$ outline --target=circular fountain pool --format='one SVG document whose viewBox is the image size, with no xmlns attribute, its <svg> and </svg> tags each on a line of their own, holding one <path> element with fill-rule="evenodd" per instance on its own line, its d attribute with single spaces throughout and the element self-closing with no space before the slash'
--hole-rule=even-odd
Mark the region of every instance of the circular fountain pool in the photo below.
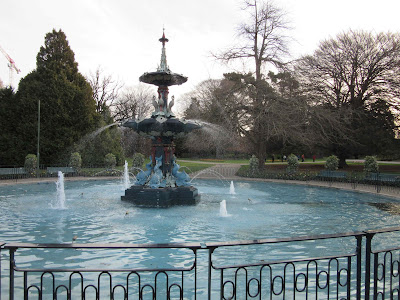
<svg viewBox="0 0 400 300">
<path fill-rule="evenodd" d="M 229 241 L 250 239 L 287 237 L 363 230 L 399 225 L 400 216 L 379 209 L 377 203 L 397 202 L 391 198 L 342 190 L 259 182 L 235 182 L 235 194 L 230 192 L 229 183 L 217 181 L 196 180 L 195 184 L 202 196 L 201 201 L 197 206 L 172 207 L 167 209 L 139 208 L 119 199 L 124 190 L 122 182 L 116 181 L 71 181 L 65 183 L 65 209 L 55 208 L 56 186 L 53 182 L 30 185 L 18 185 L 1 187 L 0 202 L 0 241 L 10 242 L 69 243 L 75 237 L 79 243 L 156 243 Z M 224 199 L 226 204 L 226 212 L 221 214 L 220 204 Z"/>
<path fill-rule="evenodd" d="M 62 249 L 19 249 L 16 258 L 18 268 L 55 270 L 60 268 L 79 269 L 107 269 L 140 270 L 184 267 L 189 268 L 194 265 L 194 254 L 188 249 L 175 249 L 170 245 L 166 249 L 141 247 L 137 249 L 105 248 L 108 243 L 132 243 L 136 244 L 198 242 L 203 243 L 289 237 L 346 232 L 395 226 L 400 222 L 400 215 L 380 209 L 397 202 L 391 198 L 342 190 L 262 182 L 236 182 L 234 190 L 227 182 L 196 180 L 195 184 L 201 194 L 201 202 L 196 206 L 177 206 L 164 209 L 134 207 L 131 203 L 119 200 L 125 189 L 120 181 L 100 181 L 77 181 L 65 182 L 65 203 L 57 203 L 61 199 L 54 183 L 43 183 L 31 185 L 19 185 L 0 187 L 0 240 L 7 243 L 20 242 L 68 244 Z M 265 261 L 281 261 L 285 259 L 300 259 L 328 255 L 338 256 L 344 253 L 353 253 L 356 241 L 352 235 L 337 242 L 333 239 L 304 241 L 293 243 L 254 245 L 215 248 L 212 260 L 213 266 L 237 264 L 255 265 Z M 205 297 L 207 291 L 207 253 L 199 251 L 199 261 L 196 260 L 198 279 L 188 274 L 189 285 L 197 281 L 197 294 Z M 107 289 L 107 283 L 100 284 L 100 274 L 85 273 L 85 286 L 99 285 L 99 289 Z M 64 274 L 59 280 L 64 287 L 70 285 L 71 293 L 81 294 L 81 285 Z M 102 249 L 82 249 L 78 251 L 69 246 L 71 242 L 80 244 L 95 243 Z M 31 284 L 38 286 L 42 279 L 40 273 L 30 275 Z M 44 279 L 44 293 L 53 293 L 52 280 L 48 280 Z M 126 281 L 127 275 L 117 273 L 113 278 L 113 282 Z M 219 293 L 218 279 L 210 291 L 214 299 Z M 143 282 L 155 282 L 151 275 L 142 274 Z M 300 263 L 298 272 L 305 272 L 306 265 Z M 5 278 L 1 287 L 7 294 L 7 282 Z M 385 246 L 390 237 L 379 241 L 381 246 Z M 14 292 L 21 297 L 24 291 L 20 288 Z M 4 264 L 2 274 L 10 272 Z M 251 276 L 255 276 L 259 269 L 254 269 Z M 22 275 L 18 274 L 18 282 L 22 282 Z M 189 292 L 189 298 L 193 298 L 193 292 Z M 286 283 L 290 285 L 290 278 Z"/>
</svg>

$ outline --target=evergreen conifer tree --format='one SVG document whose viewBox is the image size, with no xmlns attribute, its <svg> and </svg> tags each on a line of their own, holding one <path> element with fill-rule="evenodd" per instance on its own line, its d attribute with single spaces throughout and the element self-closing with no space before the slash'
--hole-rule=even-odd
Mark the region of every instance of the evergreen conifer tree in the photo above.
<svg viewBox="0 0 400 300">
<path fill-rule="evenodd" d="M 36 153 L 37 137 L 38 103 L 40 99 L 41 110 L 40 163 L 51 164 L 62 163 L 64 158 L 68 160 L 73 145 L 86 134 L 94 130 L 101 116 L 96 113 L 91 87 L 82 74 L 79 73 L 74 53 L 70 47 L 65 34 L 62 30 L 46 33 L 44 46 L 41 47 L 37 57 L 37 68 L 20 81 L 15 110 L 19 111 L 21 119 L 16 129 L 16 134 L 25 142 L 21 150 L 21 159 L 28 153 Z"/>
</svg>

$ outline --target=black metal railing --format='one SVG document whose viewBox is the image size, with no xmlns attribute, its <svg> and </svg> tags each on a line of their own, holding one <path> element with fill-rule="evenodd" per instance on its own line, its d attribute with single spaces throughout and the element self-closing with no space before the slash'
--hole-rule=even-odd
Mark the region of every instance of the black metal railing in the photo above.
<svg viewBox="0 0 400 300">
<path fill-rule="evenodd" d="M 0 243 L 0 299 L 168 299 L 392 299 L 400 297 L 400 227 L 377 230 L 312 236 L 229 242 L 155 244 L 57 244 Z M 141 251 L 167 251 L 157 265 L 146 265 L 141 260 Z M 111 251 L 125 252 L 123 267 L 117 255 L 111 266 L 101 267 L 101 251 L 110 256 Z M 72 266 L 70 261 L 79 256 L 82 251 L 89 262 L 92 256 L 94 266 Z M 68 268 L 60 265 L 62 256 L 68 260 Z M 183 257 L 181 251 L 186 252 L 183 259 L 176 264 L 175 257 Z M 40 261 L 41 267 L 34 265 L 31 261 Z M 58 263 L 53 262 L 54 257 L 58 257 Z M 72 252 L 64 256 L 63 251 Z"/>
</svg>

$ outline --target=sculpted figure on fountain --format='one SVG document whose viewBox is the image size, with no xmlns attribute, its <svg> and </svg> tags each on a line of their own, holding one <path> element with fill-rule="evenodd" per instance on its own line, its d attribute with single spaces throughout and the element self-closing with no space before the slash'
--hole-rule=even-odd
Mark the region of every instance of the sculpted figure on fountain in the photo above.
<svg viewBox="0 0 400 300">
<path fill-rule="evenodd" d="M 150 155 L 150 161 L 147 165 L 146 163 L 146 169 L 148 170 L 144 171 L 144 170 L 139 172 L 136 176 L 136 182 L 133 184 L 138 185 L 145 185 L 147 182 L 151 174 L 153 169 L 152 164 L 152 158 Z"/>
</svg>

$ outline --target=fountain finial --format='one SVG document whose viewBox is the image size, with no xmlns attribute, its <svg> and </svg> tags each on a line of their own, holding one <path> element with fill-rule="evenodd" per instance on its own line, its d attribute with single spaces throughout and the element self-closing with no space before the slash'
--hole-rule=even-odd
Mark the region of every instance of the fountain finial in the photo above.
<svg viewBox="0 0 400 300">
<path fill-rule="evenodd" d="M 179 85 L 187 81 L 187 77 L 176 73 L 172 73 L 167 64 L 166 54 L 165 43 L 169 41 L 165 36 L 165 31 L 163 28 L 163 34 L 159 41 L 162 42 L 162 48 L 161 61 L 158 67 L 156 72 L 151 72 L 145 73 L 138 79 L 142 82 L 155 85 L 161 87 L 168 92 L 168 86 Z"/>
<path fill-rule="evenodd" d="M 163 28 L 163 33 L 162 38 L 159 39 L 160 43 L 161 41 L 164 48 L 165 47 L 165 43 L 169 41 L 166 37 L 165 39 L 165 28 Z"/>
<path fill-rule="evenodd" d="M 163 27 L 163 34 L 161 38 L 159 40 L 162 44 L 162 49 L 161 60 L 159 68 L 156 70 L 159 72 L 170 72 L 169 68 L 167 64 L 165 47 L 165 43 L 169 41 L 165 36 L 165 30 Z"/>
</svg>

